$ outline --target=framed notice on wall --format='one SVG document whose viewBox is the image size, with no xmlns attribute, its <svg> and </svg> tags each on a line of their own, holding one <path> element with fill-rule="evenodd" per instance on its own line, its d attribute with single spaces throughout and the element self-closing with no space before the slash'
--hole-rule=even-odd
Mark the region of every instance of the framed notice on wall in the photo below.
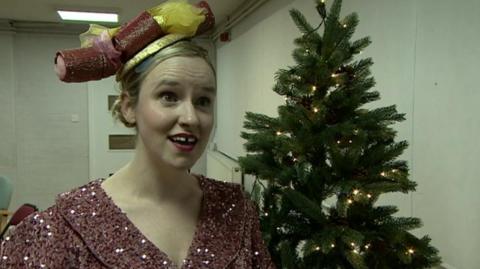
<svg viewBox="0 0 480 269">
<path fill-rule="evenodd" d="M 109 135 L 109 149 L 112 150 L 120 150 L 131 149 L 135 149 L 135 135 Z"/>
</svg>

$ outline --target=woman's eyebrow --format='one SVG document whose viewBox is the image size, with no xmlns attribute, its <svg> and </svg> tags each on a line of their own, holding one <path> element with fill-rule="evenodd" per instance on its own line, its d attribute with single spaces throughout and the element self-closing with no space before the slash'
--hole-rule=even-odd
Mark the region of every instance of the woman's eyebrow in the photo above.
<svg viewBox="0 0 480 269">
<path fill-rule="evenodd" d="M 181 84 L 178 82 L 173 80 L 164 79 L 160 80 L 156 85 L 156 89 L 157 88 L 164 85 L 171 86 L 178 86 Z"/>
<path fill-rule="evenodd" d="M 179 82 L 174 80 L 162 79 L 157 83 L 155 88 L 157 88 L 164 85 L 173 87 L 177 86 L 181 86 Z M 206 92 L 211 94 L 216 95 L 216 88 L 211 86 L 205 86 L 200 88 Z"/>
</svg>

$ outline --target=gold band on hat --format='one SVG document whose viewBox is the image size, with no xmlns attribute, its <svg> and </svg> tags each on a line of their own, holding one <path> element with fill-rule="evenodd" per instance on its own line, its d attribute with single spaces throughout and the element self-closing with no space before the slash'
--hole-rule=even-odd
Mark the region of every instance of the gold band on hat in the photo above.
<svg viewBox="0 0 480 269">
<path fill-rule="evenodd" d="M 146 47 L 140 51 L 124 64 L 121 69 L 117 72 L 116 79 L 118 81 L 129 71 L 147 58 L 158 52 L 158 51 L 175 43 L 180 40 L 190 38 L 190 35 L 176 34 L 169 34 L 162 37 L 152 42 Z"/>
<path fill-rule="evenodd" d="M 132 20 L 120 27 L 110 29 L 99 25 L 92 25 L 87 32 L 80 35 L 81 48 L 62 50 L 56 53 L 55 60 L 55 68 L 58 78 L 65 82 L 83 82 L 91 80 L 98 80 L 116 74 L 118 80 L 133 67 L 156 52 L 174 43 L 179 40 L 199 35 L 213 28 L 215 21 L 214 16 L 207 2 L 202 0 L 194 6 L 190 4 L 185 0 L 170 0 L 141 13 Z"/>
</svg>

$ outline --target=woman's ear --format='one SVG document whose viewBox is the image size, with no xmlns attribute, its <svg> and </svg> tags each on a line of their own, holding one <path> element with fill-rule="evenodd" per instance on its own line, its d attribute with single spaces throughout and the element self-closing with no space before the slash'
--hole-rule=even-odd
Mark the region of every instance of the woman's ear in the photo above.
<svg viewBox="0 0 480 269">
<path fill-rule="evenodd" d="M 128 93 L 124 92 L 122 93 L 121 94 L 121 112 L 126 121 L 130 123 L 131 124 L 135 124 L 136 122 L 135 113 L 135 109 L 133 106 L 132 101 Z"/>
</svg>

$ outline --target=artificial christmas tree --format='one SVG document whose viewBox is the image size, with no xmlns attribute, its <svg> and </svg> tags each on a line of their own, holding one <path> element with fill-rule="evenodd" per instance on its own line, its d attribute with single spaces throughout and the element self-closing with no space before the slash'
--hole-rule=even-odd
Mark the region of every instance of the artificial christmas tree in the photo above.
<svg viewBox="0 0 480 269">
<path fill-rule="evenodd" d="M 415 190 L 416 184 L 409 179 L 407 162 L 396 159 L 408 145 L 406 141 L 395 142 L 396 131 L 388 125 L 404 120 L 404 115 L 397 113 L 395 106 L 367 110 L 363 105 L 379 99 L 379 92 L 371 90 L 375 83 L 369 69 L 373 62 L 370 58 L 354 61 L 354 57 L 371 43 L 368 37 L 350 42 L 358 22 L 357 14 L 353 13 L 340 20 L 341 0 L 334 0 L 328 13 L 324 1 L 316 0 L 316 7 L 322 21 L 318 27 L 312 27 L 298 10 L 292 9 L 290 14 L 303 36 L 293 40 L 297 46 L 293 53 L 296 65 L 277 71 L 274 91 L 285 98 L 286 103 L 278 108 L 278 118 L 247 112 L 244 127 L 254 133 L 241 132 L 241 137 L 247 140 L 245 147 L 250 154 L 238 159 L 244 173 L 257 176 L 251 196 L 259 205 L 261 226 L 265 241 L 278 268 L 329 268 L 333 269 L 348 268 L 362 269 L 393 268 L 429 268 L 440 263 L 438 251 L 430 245 L 428 235 L 420 239 L 411 234 L 410 230 L 421 227 L 421 221 L 417 218 L 392 216 L 399 210 L 394 206 L 379 206 L 375 204 L 381 195 L 388 192 L 400 192 L 407 193 Z M 323 35 L 317 33 L 323 26 Z M 265 180 L 268 184 L 263 184 L 259 179 Z"/>
</svg>

